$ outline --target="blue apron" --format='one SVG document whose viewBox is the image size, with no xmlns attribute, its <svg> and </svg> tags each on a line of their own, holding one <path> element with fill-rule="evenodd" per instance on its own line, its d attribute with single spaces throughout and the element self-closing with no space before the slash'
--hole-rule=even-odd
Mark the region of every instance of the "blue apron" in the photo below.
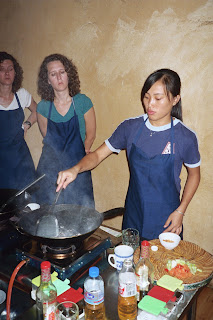
<svg viewBox="0 0 213 320">
<path fill-rule="evenodd" d="M 43 141 L 44 145 L 42 150 L 42 154 L 38 166 L 37 171 L 39 175 L 44 173 L 47 175 L 40 181 L 40 188 L 37 194 L 37 202 L 40 204 L 52 204 L 55 196 L 56 184 L 58 172 L 69 168 L 77 164 L 85 155 L 85 150 L 83 142 L 81 138 L 79 126 L 78 117 L 75 110 L 74 99 L 72 101 L 74 109 L 74 116 L 66 122 L 54 123 L 50 118 L 53 104 L 51 103 L 48 116 L 47 132 Z M 94 208 L 94 201 L 91 171 L 78 174 L 78 175 L 75 181 L 68 185 L 66 189 L 62 191 L 57 204 L 76 204 Z"/>
<path fill-rule="evenodd" d="M 28 147 L 24 138 L 24 129 L 23 131 L 22 126 L 24 119 L 24 113 L 17 95 L 15 92 L 15 95 L 19 108 L 14 110 L 7 110 L 9 111 L 0 110 L 0 189 L 15 189 L 20 190 L 28 184 L 35 180 L 35 169 L 33 161 Z"/>
<path fill-rule="evenodd" d="M 174 159 L 173 146 L 174 136 L 173 119 L 171 119 L 171 154 L 162 154 L 150 157 L 145 153 L 136 145 L 139 138 L 145 125 L 145 121 L 137 132 L 132 144 L 129 156 L 130 176 L 129 186 L 126 199 L 125 208 L 126 208 L 123 221 L 123 229 L 128 228 L 134 228 L 138 229 L 141 237 L 149 240 L 158 238 L 159 234 L 165 230 L 164 225 L 169 215 L 180 205 L 179 194 L 175 184 L 174 173 Z"/>
</svg>

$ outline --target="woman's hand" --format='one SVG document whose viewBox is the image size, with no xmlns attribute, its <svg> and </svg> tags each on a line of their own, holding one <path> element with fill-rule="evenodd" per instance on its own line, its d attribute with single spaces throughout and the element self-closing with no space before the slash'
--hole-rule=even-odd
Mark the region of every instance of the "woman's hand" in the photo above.
<svg viewBox="0 0 213 320">
<path fill-rule="evenodd" d="M 58 175 L 57 183 L 58 185 L 56 191 L 57 193 L 61 188 L 65 189 L 69 183 L 73 182 L 76 178 L 78 174 L 76 167 L 73 167 L 64 171 L 59 172 Z"/>
<path fill-rule="evenodd" d="M 31 125 L 29 121 L 27 121 L 23 123 L 22 126 L 22 127 L 24 131 L 24 137 L 26 137 L 27 130 L 31 127 Z"/>
<path fill-rule="evenodd" d="M 175 233 L 179 235 L 181 233 L 182 229 L 183 218 L 183 214 L 177 212 L 177 211 L 173 211 L 175 212 L 171 213 L 166 222 L 164 226 L 164 228 L 168 228 L 163 231 L 165 232 L 171 232 Z"/>
</svg>

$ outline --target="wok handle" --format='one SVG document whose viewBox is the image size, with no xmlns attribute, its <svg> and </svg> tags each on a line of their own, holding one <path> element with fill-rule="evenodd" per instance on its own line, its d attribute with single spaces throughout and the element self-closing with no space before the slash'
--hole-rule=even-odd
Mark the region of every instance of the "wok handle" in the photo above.
<svg viewBox="0 0 213 320">
<path fill-rule="evenodd" d="M 125 208 L 123 207 L 116 207 L 118 208 L 114 208 L 109 210 L 102 213 L 104 221 L 106 219 L 110 219 L 114 217 L 123 215 L 125 211 Z"/>
<path fill-rule="evenodd" d="M 14 226 L 16 230 L 23 235 L 25 235 L 24 231 L 22 231 L 22 230 L 18 225 L 18 221 L 16 221 L 10 220 L 10 222 L 13 226 L 13 228 Z"/>
</svg>

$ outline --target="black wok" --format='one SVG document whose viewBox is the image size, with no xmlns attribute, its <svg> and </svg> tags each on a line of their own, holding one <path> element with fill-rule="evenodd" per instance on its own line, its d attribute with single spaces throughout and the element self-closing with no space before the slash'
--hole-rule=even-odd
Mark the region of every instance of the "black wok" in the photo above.
<svg viewBox="0 0 213 320">
<path fill-rule="evenodd" d="M 18 211 L 23 210 L 23 209 L 28 203 L 32 202 L 31 199 L 32 198 L 30 194 L 29 193 L 25 191 L 20 195 L 19 196 L 14 198 L 12 202 L 7 204 L 1 211 L 0 209 L 0 221 L 6 220 L 10 218 L 12 216 L 18 213 Z M 18 190 L 12 189 L 1 189 L 0 194 L 0 206 L 4 205 L 4 204 L 18 192 Z"/>
<path fill-rule="evenodd" d="M 45 205 L 40 208 L 29 213 L 23 213 L 20 218 L 15 224 L 15 226 L 19 232 L 23 233 L 29 236 L 43 244 L 56 247 L 64 247 L 82 241 L 91 235 L 102 223 L 104 219 L 108 219 L 116 216 L 124 214 L 124 208 L 115 208 L 110 210 L 103 213 L 100 213 L 94 209 L 89 208 L 81 206 L 69 204 L 60 204 L 55 206 L 54 210 L 54 214 L 58 220 L 59 232 L 59 236 L 52 238 L 48 238 L 44 232 L 43 236 L 36 236 L 37 223 L 41 218 L 41 217 L 47 213 L 50 207 L 49 205 Z M 48 223 L 45 227 L 48 228 Z"/>
<path fill-rule="evenodd" d="M 10 189 L 0 189 L 0 221 L 5 220 L 5 218 L 8 218 L 17 213 L 17 211 L 21 211 L 27 204 L 31 202 L 32 197 L 31 197 L 30 193 L 26 192 L 26 190 L 32 190 L 28 192 L 32 192 L 33 189 L 35 184 L 45 176 L 45 174 L 42 175 L 20 190 Z"/>
</svg>

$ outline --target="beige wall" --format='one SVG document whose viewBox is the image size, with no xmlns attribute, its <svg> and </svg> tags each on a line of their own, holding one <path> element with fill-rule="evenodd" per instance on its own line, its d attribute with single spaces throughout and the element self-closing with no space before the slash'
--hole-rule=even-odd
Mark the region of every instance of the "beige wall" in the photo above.
<svg viewBox="0 0 213 320">
<path fill-rule="evenodd" d="M 110 135 L 120 122 L 126 118 L 136 116 L 142 113 L 140 98 L 141 87 L 146 77 L 157 68 L 166 67 L 176 70 L 182 79 L 182 95 L 184 115 L 184 122 L 190 127 L 197 132 L 202 158 L 202 177 L 199 189 L 188 209 L 185 219 L 185 239 L 197 243 L 209 252 L 213 252 L 212 239 L 212 211 L 213 207 L 212 186 L 213 177 L 212 162 L 213 151 L 211 138 L 213 133 L 212 108 L 212 59 L 213 55 L 212 44 L 213 32 L 212 28 L 213 0 L 77 0 L 0 0 L 0 51 L 5 50 L 11 53 L 19 60 L 24 70 L 24 87 L 31 92 L 35 100 L 39 101 L 36 91 L 36 82 L 38 69 L 41 62 L 46 55 L 57 52 L 64 54 L 72 58 L 79 71 L 81 82 L 82 92 L 88 95 L 94 103 L 97 119 L 97 138 L 93 148 L 98 146 Z M 119 156 L 113 155 L 93 171 L 94 190 L 97 210 L 103 211 L 118 206 L 123 206 L 128 183 L 129 174 L 124 151 Z M 29 132 L 27 140 L 36 165 L 41 154 L 42 140 L 36 124 Z M 116 218 L 108 223 L 117 227 L 121 227 L 121 218 Z M 183 183 L 185 178 L 185 169 L 182 174 Z"/>
</svg>

